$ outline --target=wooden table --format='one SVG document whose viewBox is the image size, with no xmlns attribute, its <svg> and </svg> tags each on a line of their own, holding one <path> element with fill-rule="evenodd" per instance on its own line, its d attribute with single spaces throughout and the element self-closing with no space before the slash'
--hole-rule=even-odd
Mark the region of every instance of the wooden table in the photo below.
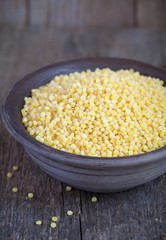
<svg viewBox="0 0 166 240">
<path fill-rule="evenodd" d="M 33 162 L 27 155 L 23 147 L 12 138 L 4 127 L 1 120 L 0 151 L 0 239 L 4 240 L 8 239 L 17 240 L 48 240 L 46 239 L 71 240 L 124 240 L 162 240 L 166 239 L 166 174 L 153 181 L 133 189 L 120 193 L 98 194 L 82 191 L 74 188 L 69 192 L 66 191 L 66 184 L 60 182 L 54 179 L 45 173 L 37 166 Z M 135 29 L 116 31 L 89 29 L 41 29 L 37 28 L 21 29 L 16 30 L 8 28 L 1 28 L 0 33 L 0 96 L 1 100 L 11 86 L 26 74 L 36 69 L 48 64 L 67 59 L 94 56 L 101 56 L 126 57 L 135 59 L 161 66 L 166 66 L 166 29 L 155 30 Z M 53 229 L 50 228 L 51 216 L 58 216 L 57 228 Z M 34 199 L 28 199 L 27 195 L 30 191 L 34 193 Z M 7 178 L 6 174 L 11 171 L 15 174 L 13 178 Z M 66 215 L 67 210 L 72 210 L 75 214 L 70 217 Z M 95 204 L 90 201 L 93 195 L 99 199 Z M 19 171 L 12 171 L 12 165 L 19 165 Z M 42 220 L 43 224 L 36 227 L 35 220 Z M 12 187 L 18 187 L 18 193 L 12 193 Z"/>
</svg>

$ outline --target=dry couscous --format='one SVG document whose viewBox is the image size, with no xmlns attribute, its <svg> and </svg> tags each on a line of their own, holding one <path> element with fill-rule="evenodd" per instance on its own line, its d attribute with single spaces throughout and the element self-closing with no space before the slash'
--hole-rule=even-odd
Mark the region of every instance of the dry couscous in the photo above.
<svg viewBox="0 0 166 240">
<path fill-rule="evenodd" d="M 12 190 L 12 191 L 16 193 L 17 191 L 18 193 L 18 188 L 17 187 L 13 187 Z"/>
<path fill-rule="evenodd" d="M 20 170 L 19 169 L 18 166 L 13 166 L 13 170 L 16 171 Z"/>
<path fill-rule="evenodd" d="M 32 193 L 28 193 L 28 198 L 30 198 L 30 199 L 34 197 L 34 194 Z"/>
<path fill-rule="evenodd" d="M 123 70 L 113 71 L 108 68 L 103 69 L 95 69 L 95 71 L 88 70 L 80 73 L 76 72 L 66 75 L 55 76 L 53 80 L 49 83 L 36 89 L 31 89 L 31 97 L 25 97 L 25 103 L 22 111 L 22 121 L 30 135 L 39 141 L 54 148 L 76 154 L 103 157 L 113 157 L 133 155 L 151 151 L 166 145 L 166 89 L 163 85 L 163 81 L 159 79 L 142 75 L 138 72 L 133 70 Z"/>
<path fill-rule="evenodd" d="M 8 178 L 12 178 L 13 176 L 14 175 L 10 172 L 8 172 L 7 175 Z"/>
</svg>

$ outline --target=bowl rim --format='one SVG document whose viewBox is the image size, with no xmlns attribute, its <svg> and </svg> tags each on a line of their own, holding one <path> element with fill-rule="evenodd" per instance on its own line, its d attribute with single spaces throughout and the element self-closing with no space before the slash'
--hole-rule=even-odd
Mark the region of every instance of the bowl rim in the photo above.
<svg viewBox="0 0 166 240">
<path fill-rule="evenodd" d="M 88 58 L 74 59 L 60 62 L 45 66 L 27 75 L 20 80 L 15 83 L 10 89 L 4 98 L 2 103 L 1 110 L 1 114 L 3 122 L 5 126 L 9 132 L 15 139 L 26 147 L 31 149 L 31 150 L 39 152 L 44 155 L 50 157 L 53 161 L 57 161 L 64 164 L 71 165 L 84 168 L 90 167 L 95 169 L 100 167 L 105 168 L 119 167 L 132 166 L 139 166 L 148 164 L 157 161 L 166 157 L 166 146 L 149 152 L 135 155 L 119 157 L 99 157 L 80 155 L 67 152 L 50 147 L 38 141 L 34 138 L 27 132 L 23 132 L 19 126 L 13 125 L 12 120 L 9 115 L 6 108 L 8 99 L 15 89 L 17 87 L 21 84 L 20 83 L 32 80 L 35 76 L 39 75 L 53 68 L 69 66 L 73 64 L 90 62 L 92 63 L 103 62 L 113 61 L 117 63 L 120 62 L 133 65 L 134 63 L 136 67 L 141 66 L 150 70 L 156 71 L 160 71 L 164 75 L 166 76 L 166 70 L 158 67 L 153 66 L 149 64 L 137 61 L 130 59 L 103 57 L 96 57 L 94 58 Z"/>
</svg>

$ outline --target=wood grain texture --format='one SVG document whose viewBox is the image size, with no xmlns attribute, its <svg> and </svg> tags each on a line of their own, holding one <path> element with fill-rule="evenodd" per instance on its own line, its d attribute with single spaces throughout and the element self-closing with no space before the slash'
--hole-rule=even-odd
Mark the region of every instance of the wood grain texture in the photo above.
<svg viewBox="0 0 166 240">
<path fill-rule="evenodd" d="M 47 1 L 43 0 L 30 0 L 28 1 L 29 9 L 29 21 L 28 19 L 29 25 L 42 26 L 46 26 L 47 24 L 48 12 L 48 8 Z"/>
<path fill-rule="evenodd" d="M 65 192 L 65 184 L 59 182 L 46 174 L 36 166 L 28 156 L 25 151 L 8 133 L 0 120 L 0 180 L 0 239 L 31 240 L 45 239 L 70 240 L 108 240 L 112 239 L 117 240 L 152 240 L 166 240 L 166 231 L 165 227 L 166 223 L 166 174 L 155 180 L 142 186 L 121 193 L 111 194 L 95 194 L 74 189 L 70 192 Z M 108 56 L 127 57 L 128 55 L 132 58 L 163 66 L 166 56 L 162 48 L 161 41 L 164 44 L 166 33 L 164 30 L 159 31 L 155 30 L 151 30 L 147 31 L 143 30 L 131 30 L 110 32 L 105 30 L 96 31 L 95 29 L 90 30 L 82 29 L 78 30 L 64 29 L 48 29 L 46 30 L 33 28 L 22 30 L 12 30 L 9 28 L 1 28 L 0 35 L 0 96 L 1 100 L 7 91 L 15 82 L 26 74 L 38 68 L 51 63 L 67 59 L 91 56 Z M 6 173 L 12 170 L 12 165 L 19 165 L 19 172 L 14 172 L 14 176 L 11 180 L 6 177 Z M 50 229 L 50 218 L 54 215 L 58 216 L 59 220 L 55 229 Z M 74 215 L 70 217 L 66 216 L 66 211 L 70 209 L 74 211 Z M 26 197 L 28 192 L 34 192 L 34 198 L 30 200 Z M 43 220 L 43 225 L 38 227 L 34 222 L 39 219 Z M 98 196 L 98 202 L 92 204 L 91 199 L 92 196 Z M 18 193 L 14 193 L 10 190 L 16 186 L 20 189 Z"/>
<path fill-rule="evenodd" d="M 62 1 L 56 0 L 34 0 L 0 0 L 0 24 L 8 24 L 12 25 L 16 27 L 21 26 L 39 26 L 70 27 L 94 27 L 115 29 L 116 28 L 129 28 L 134 26 L 141 27 L 166 27 L 166 1 L 164 0 L 94 0 L 67 0 L 69 1 L 61 0 Z"/>
<path fill-rule="evenodd" d="M 138 19 L 137 19 L 139 27 L 165 27 L 166 25 L 166 1 L 164 0 L 141 0 L 137 1 L 137 13 Z"/>
<path fill-rule="evenodd" d="M 161 44 L 161 35 L 162 31 L 158 30 L 154 31 L 149 29 L 150 30 L 144 29 L 135 29 L 130 30 L 118 31 L 114 34 L 107 34 L 108 38 L 106 38 L 102 41 L 103 47 L 102 46 L 103 55 L 107 55 L 117 57 L 131 58 L 145 62 L 150 63 L 153 65 L 161 65 L 163 64 L 162 53 L 163 50 Z"/>
<path fill-rule="evenodd" d="M 163 66 L 165 66 L 166 68 L 166 32 L 162 32 L 164 33 L 161 33 L 161 44 L 162 52 Z"/>
<path fill-rule="evenodd" d="M 0 103 L 5 94 L 7 89 L 11 87 L 11 86 L 14 82 L 14 78 L 16 82 L 17 77 L 15 69 L 18 63 L 19 52 L 19 48 L 21 40 L 21 31 L 14 31 L 10 32 L 10 31 L 11 30 L 1 29 L 0 34 L 0 43 L 1 41 L 0 48 L 0 64 L 1 68 L 0 75 L 0 87 L 1 91 L 0 98 Z M 11 74 L 12 72 L 12 76 L 11 78 Z M 10 53 L 10 58 L 9 56 Z"/>
<path fill-rule="evenodd" d="M 67 0 L 69 1 L 61 0 L 62 1 L 54 0 L 48 0 L 48 26 L 65 27 L 69 27 L 77 26 L 78 18 L 77 14 L 78 6 L 79 1 L 75 0 Z"/>
<path fill-rule="evenodd" d="M 99 1 L 93 0 L 90 1 L 86 0 L 77 1 L 79 2 L 79 4 L 77 12 L 77 26 L 96 27 L 108 27 L 113 29 L 117 28 L 121 28 L 132 27 L 133 25 L 133 0 L 118 0 L 120 1 L 112 0 L 97 0 Z"/>
<path fill-rule="evenodd" d="M 48 0 L 49 10 L 49 25 L 53 26 L 64 27 L 81 27 L 79 26 L 88 27 L 108 27 L 113 29 L 116 28 L 130 27 L 133 26 L 133 0 L 118 0 L 120 1 L 113 0 L 80 0 L 78 1 L 74 0 L 70 0 L 66 1 L 64 0 L 60 1 Z"/>
<path fill-rule="evenodd" d="M 84 237 L 84 239 L 90 239 L 94 240 L 98 239 L 103 240 L 107 239 L 124 240 L 129 239 L 140 240 L 145 240 L 154 239 L 152 240 L 165 239 L 166 237 L 166 233 L 162 224 L 166 224 L 165 215 L 165 208 L 166 206 L 162 199 L 166 198 L 165 193 L 162 192 L 160 196 L 158 195 L 159 185 L 165 182 L 164 177 L 147 184 L 131 190 L 119 193 L 113 194 L 96 194 L 81 192 L 82 208 L 83 215 L 82 216 L 82 234 Z M 99 202 L 93 203 L 89 200 L 93 196 L 97 196 Z"/>
<path fill-rule="evenodd" d="M 24 26 L 26 25 L 27 17 L 27 9 L 26 0 L 1 0 L 0 3 L 0 23 L 3 24 L 8 24 L 18 26 Z"/>
</svg>

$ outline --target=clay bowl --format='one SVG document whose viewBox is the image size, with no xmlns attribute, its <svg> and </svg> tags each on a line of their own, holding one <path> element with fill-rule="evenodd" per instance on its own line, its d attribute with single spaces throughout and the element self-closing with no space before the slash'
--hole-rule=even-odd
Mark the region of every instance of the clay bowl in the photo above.
<svg viewBox="0 0 166 240">
<path fill-rule="evenodd" d="M 105 58 L 89 58 L 85 59 L 68 61 L 47 66 L 39 70 L 24 77 L 22 80 L 18 81 L 8 93 L 4 99 L 1 111 L 3 121 L 7 129 L 13 137 L 23 145 L 28 154 L 36 164 L 46 172 L 57 179 L 78 188 L 85 190 L 97 192 L 115 192 L 125 190 L 147 182 L 158 177 L 166 171 L 166 147 L 163 147 L 157 150 L 146 153 L 133 156 L 105 158 L 82 156 L 54 149 L 43 144 L 36 140 L 28 134 L 21 120 L 21 115 L 20 111 L 24 105 L 24 96 L 30 96 L 30 90 L 33 88 L 37 88 L 53 79 L 54 75 L 64 74 L 68 74 L 75 71 L 80 71 L 88 69 L 94 70 L 96 67 L 101 68 L 109 67 L 114 70 L 132 68 L 145 75 L 157 77 L 165 81 L 166 85 L 166 71 L 140 62 L 125 59 Z"/>
</svg>

